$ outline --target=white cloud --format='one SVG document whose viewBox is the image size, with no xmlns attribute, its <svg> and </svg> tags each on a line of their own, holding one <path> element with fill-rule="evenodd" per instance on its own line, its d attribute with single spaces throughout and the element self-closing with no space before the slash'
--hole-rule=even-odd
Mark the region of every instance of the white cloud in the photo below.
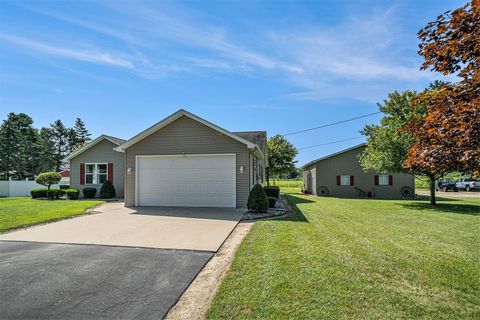
<svg viewBox="0 0 480 320">
<path fill-rule="evenodd" d="M 11 43 L 40 53 L 76 60 L 87 62 L 110 65 L 123 68 L 131 69 L 135 68 L 132 62 L 124 58 L 112 54 L 108 52 L 95 50 L 83 50 L 60 47 L 36 41 L 21 37 L 0 33 L 0 39 Z"/>
<path fill-rule="evenodd" d="M 252 22 L 251 27 L 259 30 L 254 33 L 244 33 L 240 23 L 238 28 L 221 26 L 222 17 L 214 17 L 170 2 L 138 2 L 134 3 L 114 1 L 101 3 L 101 8 L 92 12 L 105 12 L 109 18 L 102 15 L 85 15 L 80 19 L 65 12 L 47 11 L 33 7 L 29 9 L 107 37 L 105 43 L 116 47 L 115 54 L 97 50 L 75 49 L 9 36 L 8 41 L 48 54 L 84 61 L 107 64 L 129 69 L 146 79 L 156 79 L 180 72 L 199 72 L 245 73 L 264 77 L 264 72 L 298 88 L 298 92 L 286 96 L 290 98 L 319 100 L 346 98 L 372 102 L 392 88 L 411 87 L 437 78 L 432 72 L 418 70 L 420 61 L 411 54 L 416 44 L 412 44 L 412 35 L 405 41 L 405 32 L 397 21 L 397 8 L 371 9 L 368 14 L 354 13 L 337 23 L 332 23 L 286 24 L 282 27 L 277 25 L 274 30 L 260 22 Z M 89 40 L 99 41 L 97 35 Z M 89 32 L 80 37 L 90 37 Z"/>
</svg>

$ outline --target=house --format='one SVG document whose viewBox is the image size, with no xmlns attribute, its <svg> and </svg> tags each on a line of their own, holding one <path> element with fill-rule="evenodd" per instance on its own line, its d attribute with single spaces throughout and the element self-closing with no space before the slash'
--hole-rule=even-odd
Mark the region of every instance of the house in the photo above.
<svg viewBox="0 0 480 320">
<path fill-rule="evenodd" d="M 61 185 L 69 185 L 70 183 L 70 170 L 63 170 L 58 173 L 61 175 L 61 179 L 59 183 Z"/>
<path fill-rule="evenodd" d="M 92 186 L 99 189 L 105 180 L 111 180 L 118 195 L 124 196 L 126 206 L 180 206 L 203 207 L 246 207 L 249 191 L 255 183 L 265 183 L 265 169 L 267 165 L 266 152 L 266 131 L 242 132 L 230 132 L 185 110 L 181 109 L 126 141 L 112 136 L 103 135 L 65 158 L 70 162 L 71 174 L 71 187 L 81 189 Z"/>
<path fill-rule="evenodd" d="M 361 144 L 321 158 L 308 163 L 302 167 L 303 172 L 304 192 L 319 196 L 348 197 L 348 198 L 363 197 L 367 197 L 387 199 L 398 199 L 411 197 L 414 195 L 415 181 L 414 176 L 410 174 L 400 173 L 382 173 L 371 171 L 365 172 L 361 166 L 358 157 L 365 149 L 366 144 Z"/>
</svg>

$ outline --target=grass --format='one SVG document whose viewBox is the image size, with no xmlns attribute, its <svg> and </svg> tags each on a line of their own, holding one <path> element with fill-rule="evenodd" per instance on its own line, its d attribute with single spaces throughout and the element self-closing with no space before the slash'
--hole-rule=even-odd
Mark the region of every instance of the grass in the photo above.
<svg viewBox="0 0 480 320">
<path fill-rule="evenodd" d="M 104 201 L 94 200 L 36 200 L 26 197 L 14 197 L 10 198 L 0 198 L 0 233 L 10 230 L 46 222 L 52 221 L 84 214 L 87 209 L 99 204 L 104 203 Z"/>
<path fill-rule="evenodd" d="M 442 199 L 440 206 L 432 207 L 425 201 L 414 200 L 410 201 L 322 198 L 289 193 L 288 198 L 296 211 L 294 215 L 281 219 L 256 222 L 237 252 L 231 268 L 221 286 L 207 314 L 208 319 L 436 319 L 480 319 L 480 199 Z"/>
</svg>

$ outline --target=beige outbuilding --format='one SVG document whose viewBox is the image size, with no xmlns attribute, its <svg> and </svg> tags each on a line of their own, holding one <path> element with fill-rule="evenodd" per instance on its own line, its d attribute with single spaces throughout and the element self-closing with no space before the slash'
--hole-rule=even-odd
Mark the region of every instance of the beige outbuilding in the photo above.
<svg viewBox="0 0 480 320">
<path fill-rule="evenodd" d="M 363 197 L 390 199 L 412 198 L 415 193 L 415 180 L 413 175 L 405 173 L 383 173 L 372 171 L 364 171 L 359 162 L 359 156 L 365 149 L 366 144 L 361 144 L 321 158 L 308 163 L 302 167 L 304 187 L 304 192 L 318 196 L 346 197 L 350 198 Z"/>
</svg>

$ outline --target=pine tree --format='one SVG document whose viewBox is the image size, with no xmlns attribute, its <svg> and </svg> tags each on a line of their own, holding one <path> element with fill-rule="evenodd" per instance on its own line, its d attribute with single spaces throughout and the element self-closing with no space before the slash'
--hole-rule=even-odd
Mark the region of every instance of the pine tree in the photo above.
<svg viewBox="0 0 480 320">
<path fill-rule="evenodd" d="M 17 121 L 18 115 L 14 113 L 10 113 L 7 117 L 3 122 L 0 128 L 0 169 L 2 173 L 2 177 L 7 180 L 11 177 L 14 170 L 14 165 L 18 159 L 18 149 L 20 137 L 20 133 L 17 126 Z"/>
<path fill-rule="evenodd" d="M 14 165 L 14 169 L 19 179 L 33 178 L 37 172 L 38 164 L 38 148 L 37 150 L 38 131 L 33 126 L 33 119 L 26 114 L 22 113 L 17 115 L 17 126 L 19 134 L 19 142 L 17 152 L 18 157 L 17 161 Z"/>
<path fill-rule="evenodd" d="M 76 118 L 75 124 L 74 125 L 72 134 L 74 138 L 72 140 L 73 144 L 72 146 L 72 150 L 82 146 L 91 140 L 90 137 L 91 135 L 86 128 L 85 124 L 80 118 Z"/>
<path fill-rule="evenodd" d="M 53 142 L 50 138 L 50 129 L 46 128 L 42 128 L 39 133 L 37 141 L 36 147 L 38 151 L 38 173 L 53 171 L 55 168 L 55 161 L 53 156 L 55 153 L 55 146 Z"/>
<path fill-rule="evenodd" d="M 48 129 L 49 136 L 49 140 L 53 143 L 54 147 L 53 161 L 55 170 L 60 172 L 64 166 L 63 159 L 68 155 L 69 151 L 69 131 L 63 124 L 60 120 L 56 120 Z"/>
</svg>

